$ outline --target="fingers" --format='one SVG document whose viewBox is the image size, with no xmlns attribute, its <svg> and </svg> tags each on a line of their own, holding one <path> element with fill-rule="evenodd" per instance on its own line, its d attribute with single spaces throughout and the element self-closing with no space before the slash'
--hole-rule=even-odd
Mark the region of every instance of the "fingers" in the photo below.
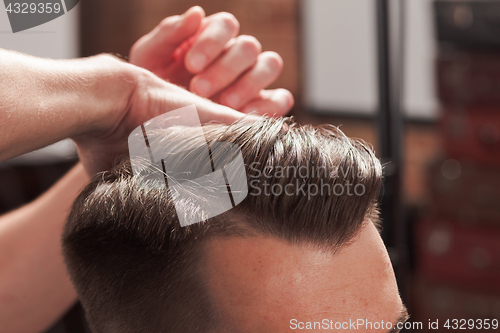
<svg viewBox="0 0 500 333">
<path fill-rule="evenodd" d="M 276 116 L 276 117 L 283 116 L 293 107 L 294 103 L 294 99 L 292 94 L 288 90 L 284 89 L 276 89 L 272 90 L 263 90 L 260 92 L 258 97 L 254 99 L 244 106 L 241 110 L 244 113 L 252 113 L 254 112 L 261 115 Z"/>
<path fill-rule="evenodd" d="M 219 13 L 206 17 L 202 7 L 195 6 L 182 15 L 166 18 L 152 31 L 138 40 L 131 50 L 129 62 L 154 72 L 157 76 L 174 83 L 189 87 L 191 91 L 203 97 L 209 97 L 228 107 L 219 115 L 215 113 L 215 118 L 226 118 L 225 123 L 242 115 L 229 108 L 250 112 L 255 111 L 260 114 L 283 115 L 290 110 L 294 102 L 290 92 L 284 89 L 270 90 L 263 90 L 276 80 L 283 68 L 283 62 L 280 56 L 274 52 L 260 53 L 262 48 L 259 42 L 252 36 L 240 36 L 235 38 L 239 31 L 239 23 L 233 15 L 228 13 Z"/>
<path fill-rule="evenodd" d="M 226 105 L 234 109 L 239 109 L 251 100 L 258 96 L 260 91 L 270 85 L 280 75 L 283 68 L 283 62 L 281 57 L 275 52 L 263 52 L 258 56 L 256 64 L 229 87 L 223 91 L 220 95 L 219 101 L 224 105 Z"/>
<path fill-rule="evenodd" d="M 188 71 L 194 74 L 198 73 L 204 69 L 221 54 L 225 47 L 226 43 L 238 34 L 239 30 L 239 23 L 233 15 L 225 12 L 221 12 L 210 16 L 205 19 L 202 25 L 202 30 L 187 53 L 185 59 L 185 66 Z"/>
<path fill-rule="evenodd" d="M 185 41 L 195 34 L 200 28 L 202 20 L 205 16 L 203 9 L 199 5 L 191 8 L 182 15 L 171 16 L 166 18 L 149 33 L 142 37 L 135 43 L 131 49 L 129 58 L 131 63 L 153 71 L 152 66 L 157 66 L 167 61 L 177 48 Z"/>
<path fill-rule="evenodd" d="M 244 72 L 255 64 L 261 51 L 261 45 L 255 37 L 242 35 L 232 40 L 234 40 L 221 57 L 217 59 L 214 63 L 201 73 L 193 78 L 190 84 L 190 90 L 203 97 L 210 97 L 228 86 L 240 76 Z"/>
</svg>

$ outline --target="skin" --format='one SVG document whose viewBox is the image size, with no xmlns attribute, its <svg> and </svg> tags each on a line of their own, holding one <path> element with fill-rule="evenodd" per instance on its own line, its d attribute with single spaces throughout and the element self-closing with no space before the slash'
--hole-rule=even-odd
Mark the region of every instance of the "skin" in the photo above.
<svg viewBox="0 0 500 333">
<path fill-rule="evenodd" d="M 60 241 L 64 224 L 70 208 L 80 191 L 88 183 L 89 179 L 82 165 L 78 165 L 48 191 L 36 200 L 10 213 L 0 217 L 0 320 L 2 332 L 38 332 L 43 331 L 59 317 L 76 301 L 77 295 L 67 273 L 62 254 Z"/>
<path fill-rule="evenodd" d="M 245 116 L 239 110 L 279 116 L 288 112 L 293 105 L 293 98 L 288 90 L 263 90 L 277 78 L 283 67 L 281 57 L 271 52 L 261 53 L 260 45 L 255 38 L 248 36 L 237 37 L 239 22 L 229 13 L 219 13 L 205 18 L 201 7 L 193 7 L 183 15 L 166 18 L 152 31 L 136 42 L 130 52 L 130 64 L 108 54 L 88 58 L 65 60 L 42 59 L 0 49 L 0 125 L 0 161 L 40 148 L 68 137 L 73 139 L 77 145 L 80 159 L 90 175 L 109 168 L 115 157 L 127 152 L 126 140 L 130 132 L 142 123 L 163 113 L 195 103 L 202 123 L 211 122 L 231 123 Z M 198 84 L 200 80 L 210 82 L 211 88 L 207 91 L 200 91 Z M 232 103 L 221 96 L 239 95 L 237 103 Z M 199 67 L 192 65 L 200 56 L 204 59 Z M 190 87 L 191 92 L 179 86 Z"/>
<path fill-rule="evenodd" d="M 400 298 L 393 270 L 385 247 L 373 223 L 369 222 L 352 243 L 335 254 L 319 250 L 308 245 L 290 245 L 276 239 L 259 237 L 241 238 L 214 238 L 206 244 L 206 273 L 208 277 L 208 288 L 215 306 L 221 313 L 224 332 L 291 332 L 290 319 L 296 319 L 300 322 L 330 320 L 341 322 L 352 320 L 363 319 L 373 322 L 396 323 L 404 308 Z M 388 332 L 389 330 L 371 330 L 359 329 L 363 332 Z M 323 332 L 326 330 L 306 330 L 310 332 Z M 343 329 L 342 332 L 350 332 L 355 330 Z M 338 331 L 328 329 L 329 333 Z"/>
<path fill-rule="evenodd" d="M 168 17 L 149 33 L 138 40 L 130 50 L 130 62 L 151 71 L 164 80 L 186 88 L 196 94 L 245 113 L 256 111 L 261 114 L 284 114 L 293 104 L 293 97 L 290 92 L 284 89 L 275 89 L 265 90 L 280 74 L 283 68 L 283 59 L 275 52 L 269 51 L 263 52 L 260 42 L 254 37 L 246 35 L 237 36 L 239 31 L 239 22 L 232 14 L 225 12 L 217 13 L 206 17 L 202 8 L 196 5 L 182 15 Z"/>
<path fill-rule="evenodd" d="M 76 299 L 76 294 L 69 279 L 62 259 L 60 240 L 62 230 L 74 199 L 95 173 L 112 167 L 113 157 L 127 152 L 126 138 L 131 131 L 145 121 L 165 112 L 195 103 L 202 123 L 213 121 L 231 123 L 247 115 L 217 103 L 215 95 L 201 97 L 194 91 L 189 91 L 179 86 L 191 87 L 194 78 L 204 77 L 210 80 L 224 76 L 224 80 L 218 81 L 217 91 L 222 92 L 232 88 L 239 80 L 240 75 L 266 63 L 248 61 L 247 47 L 256 41 L 250 38 L 242 38 L 244 44 L 235 42 L 237 20 L 227 12 L 206 17 L 201 7 L 194 7 L 183 15 L 165 19 L 159 26 L 135 44 L 130 53 L 130 64 L 108 55 L 68 60 L 42 59 L 0 49 L 0 162 L 66 138 L 71 138 L 76 142 L 81 162 L 46 193 L 32 203 L 0 217 L 0 324 L 2 333 L 41 332 L 60 317 Z M 280 66 L 266 68 L 265 81 L 252 79 L 244 82 L 244 86 L 256 94 L 245 95 L 245 104 L 238 109 L 278 115 L 284 115 L 293 105 L 291 94 L 285 90 L 263 90 L 282 70 L 282 61 Z M 198 68 L 190 67 L 191 58 L 198 53 L 206 54 L 205 65 Z"/>
</svg>

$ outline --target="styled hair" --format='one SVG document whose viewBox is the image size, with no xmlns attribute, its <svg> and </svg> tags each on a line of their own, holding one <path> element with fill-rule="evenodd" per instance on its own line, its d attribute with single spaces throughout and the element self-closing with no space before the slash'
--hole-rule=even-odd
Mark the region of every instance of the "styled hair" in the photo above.
<svg viewBox="0 0 500 333">
<path fill-rule="evenodd" d="M 63 233 L 63 250 L 67 266 L 92 330 L 97 333 L 121 332 L 209 332 L 217 330 L 221 323 L 216 309 L 209 298 L 202 269 L 203 259 L 202 245 L 212 237 L 246 237 L 251 236 L 270 237 L 292 244 L 308 244 L 334 252 L 351 241 L 359 232 L 369 219 L 376 223 L 378 218 L 377 201 L 381 185 L 382 171 L 380 163 L 370 148 L 361 141 L 348 138 L 336 127 L 328 125 L 318 127 L 298 125 L 289 118 L 262 118 L 255 123 L 237 122 L 231 125 L 204 125 L 203 129 L 207 143 L 226 142 L 240 146 L 247 173 L 249 193 L 241 203 L 227 212 L 202 222 L 184 227 L 180 226 L 172 198 L 163 181 L 146 180 L 132 174 L 130 161 L 126 160 L 111 170 L 98 175 L 82 192 L 75 202 Z M 157 132 L 150 140 L 189 144 L 191 128 L 177 127 Z M 294 191 L 276 191 L 290 183 Z"/>
</svg>

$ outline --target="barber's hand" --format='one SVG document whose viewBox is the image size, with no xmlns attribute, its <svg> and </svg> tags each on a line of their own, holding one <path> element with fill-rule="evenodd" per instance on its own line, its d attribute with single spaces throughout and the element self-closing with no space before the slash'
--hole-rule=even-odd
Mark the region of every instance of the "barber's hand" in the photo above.
<svg viewBox="0 0 500 333">
<path fill-rule="evenodd" d="M 276 52 L 261 52 L 261 45 L 254 37 L 241 35 L 237 37 L 239 29 L 239 23 L 233 15 L 228 13 L 219 13 L 206 17 L 202 7 L 195 6 L 182 15 L 167 17 L 152 31 L 138 40 L 131 49 L 129 58 L 131 63 L 149 70 L 168 82 L 185 87 L 200 96 L 209 98 L 216 102 L 246 113 L 254 111 L 258 113 L 278 116 L 286 114 L 293 105 L 294 101 L 290 91 L 283 89 L 263 90 L 278 78 L 283 68 L 283 61 Z"/>
<path fill-rule="evenodd" d="M 92 70 L 87 71 L 100 76 L 94 79 L 100 83 L 92 95 L 98 95 L 103 97 L 103 101 L 98 103 L 97 114 L 92 115 L 92 121 L 82 127 L 78 134 L 71 137 L 77 145 L 79 157 L 89 175 L 92 176 L 98 172 L 111 168 L 116 157 L 127 154 L 128 135 L 137 127 L 146 121 L 164 113 L 192 104 L 196 106 L 201 123 L 213 122 L 230 124 L 239 119 L 245 117 L 252 121 L 259 118 L 253 115 L 247 115 L 194 94 L 178 86 L 165 81 L 145 69 L 124 62 L 106 54 L 86 59 L 91 65 Z"/>
</svg>

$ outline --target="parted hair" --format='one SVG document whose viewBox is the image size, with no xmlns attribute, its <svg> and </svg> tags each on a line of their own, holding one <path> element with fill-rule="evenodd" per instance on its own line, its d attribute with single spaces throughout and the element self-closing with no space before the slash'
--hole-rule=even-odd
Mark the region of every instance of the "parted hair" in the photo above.
<svg viewBox="0 0 500 333">
<path fill-rule="evenodd" d="M 326 125 L 317 127 L 295 124 L 291 118 L 262 118 L 253 124 L 241 121 L 230 125 L 210 124 L 202 126 L 207 143 L 226 142 L 240 146 L 247 173 L 249 193 L 241 203 L 225 213 L 186 227 L 180 226 L 172 198 L 164 182 L 142 181 L 140 175 L 133 175 L 130 162 L 126 158 L 110 171 L 99 174 L 82 192 L 73 205 L 63 235 L 63 251 L 68 270 L 75 286 L 92 330 L 96 333 L 161 332 L 216 332 L 223 325 L 208 294 L 202 269 L 203 257 L 202 247 L 211 237 L 246 237 L 251 236 L 270 237 L 292 244 L 305 243 L 334 252 L 351 241 L 369 220 L 376 222 L 378 217 L 377 201 L 381 185 L 382 169 L 371 148 L 361 141 L 348 138 L 337 127 Z M 270 193 L 257 188 L 265 183 L 268 189 L 291 184 L 312 188 L 313 183 L 320 187 L 337 185 L 337 191 L 312 194 L 301 191 L 285 191 Z M 179 141 L 189 144 L 191 128 L 175 127 L 158 133 L 149 140 Z M 352 190 L 340 192 L 339 188 L 350 185 Z M 294 172 L 300 167 L 310 172 Z M 352 189 L 358 184 L 357 195 Z"/>
</svg>

